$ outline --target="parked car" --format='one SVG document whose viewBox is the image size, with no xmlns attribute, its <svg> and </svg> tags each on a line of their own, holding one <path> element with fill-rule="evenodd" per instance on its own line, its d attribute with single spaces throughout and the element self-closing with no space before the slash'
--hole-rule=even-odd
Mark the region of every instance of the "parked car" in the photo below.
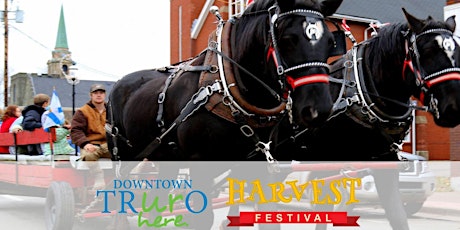
<svg viewBox="0 0 460 230">
<path fill-rule="evenodd" d="M 429 169 L 425 157 L 420 156 L 404 152 L 398 152 L 402 160 L 410 162 L 405 169 L 400 171 L 399 176 L 400 183 L 399 184 L 403 202 L 407 215 L 410 216 L 419 211 L 428 197 L 433 194 L 435 187 L 435 174 Z M 334 206 L 334 211 L 344 211 L 351 212 L 356 206 L 380 206 L 380 202 L 375 185 L 373 176 L 369 175 L 361 178 L 361 187 L 355 189 L 355 197 L 360 202 L 349 205 L 345 205 L 345 202 L 338 204 Z M 300 182 L 308 180 L 323 178 L 320 172 L 297 172 L 287 178 L 290 178 L 298 179 Z M 348 190 L 341 188 L 342 200 L 344 201 L 348 200 Z M 311 191 L 307 191 L 305 196 L 307 204 L 310 204 Z M 314 210 L 314 205 L 309 207 Z"/>
<path fill-rule="evenodd" d="M 403 152 L 399 152 L 401 157 L 406 160 L 412 162 L 411 167 L 399 173 L 399 185 L 402 198 L 406 213 L 409 216 L 413 215 L 422 208 L 424 203 L 429 196 L 432 195 L 435 189 L 435 176 L 433 172 L 429 170 L 425 157 Z M 361 201 L 356 205 L 371 205 L 380 204 L 374 181 L 372 176 L 367 176 L 362 178 L 362 187 L 356 190 L 356 198 Z"/>
</svg>

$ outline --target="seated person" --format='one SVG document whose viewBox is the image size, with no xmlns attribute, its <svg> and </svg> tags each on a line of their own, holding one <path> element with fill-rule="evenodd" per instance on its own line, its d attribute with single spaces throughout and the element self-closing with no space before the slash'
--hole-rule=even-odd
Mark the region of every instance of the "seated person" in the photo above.
<svg viewBox="0 0 460 230">
<path fill-rule="evenodd" d="M 48 143 L 44 143 L 42 146 L 43 151 L 43 155 L 51 155 L 52 153 L 55 155 L 60 155 L 73 154 L 75 153 L 75 149 L 70 146 L 67 140 L 67 137 L 70 133 L 69 128 L 70 130 L 70 125 L 68 121 L 61 126 L 56 126 L 55 128 L 56 136 L 56 140 L 53 144 L 53 149 L 51 149 L 51 145 Z"/>
<path fill-rule="evenodd" d="M 24 130 L 31 131 L 37 128 L 42 128 L 41 117 L 44 112 L 45 112 L 45 108 L 49 105 L 50 99 L 49 95 L 43 94 L 38 94 L 34 96 L 34 104 L 26 107 L 24 109 L 22 112 L 23 118 L 22 126 Z M 33 144 L 27 146 L 28 154 L 31 155 L 40 155 L 44 152 L 41 148 L 40 144 Z"/>
<path fill-rule="evenodd" d="M 17 133 L 23 131 L 23 129 L 21 125 L 23 120 L 23 116 L 22 115 L 19 117 L 14 121 L 9 129 L 9 132 L 12 133 Z M 18 152 L 18 154 L 27 154 L 27 146 L 17 146 Z M 9 153 L 12 154 L 16 154 L 16 147 L 14 146 L 10 146 L 9 149 Z"/>
<path fill-rule="evenodd" d="M 18 106 L 14 105 L 9 105 L 3 115 L 1 119 L 3 122 L 0 126 L 0 133 L 8 133 L 10 128 L 16 119 L 20 116 L 21 116 L 21 110 Z M 9 152 L 9 146 L 0 146 L 0 154 L 8 154 Z"/>
</svg>

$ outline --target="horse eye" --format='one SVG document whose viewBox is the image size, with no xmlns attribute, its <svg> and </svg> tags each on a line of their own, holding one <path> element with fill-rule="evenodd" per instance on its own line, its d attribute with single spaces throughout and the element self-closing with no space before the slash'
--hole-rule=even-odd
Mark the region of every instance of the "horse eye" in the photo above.
<svg viewBox="0 0 460 230">
<path fill-rule="evenodd" d="M 297 43 L 298 45 L 298 37 L 294 35 L 290 34 L 292 35 L 284 35 L 280 37 L 279 42 L 280 47 L 292 47 L 294 48 Z"/>
<path fill-rule="evenodd" d="M 328 45 L 334 47 L 335 47 L 336 42 L 334 38 L 330 38 L 329 40 L 328 38 Z"/>
</svg>

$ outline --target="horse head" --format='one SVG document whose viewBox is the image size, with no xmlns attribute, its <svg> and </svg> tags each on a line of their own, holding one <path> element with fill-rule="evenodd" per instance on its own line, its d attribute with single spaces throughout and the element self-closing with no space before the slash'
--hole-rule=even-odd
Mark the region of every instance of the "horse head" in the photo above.
<svg viewBox="0 0 460 230">
<path fill-rule="evenodd" d="M 298 125 L 308 126 L 321 124 L 329 117 L 332 107 L 332 101 L 329 90 L 329 66 L 326 62 L 335 46 L 333 33 L 329 30 L 325 21 L 327 16 L 333 14 L 340 5 L 343 0 L 327 0 L 323 1 L 307 0 L 275 0 L 270 1 L 254 1 L 235 22 L 232 44 L 234 50 L 232 56 L 235 61 L 239 63 L 250 72 L 255 73 L 266 85 L 280 96 L 281 101 L 285 101 L 288 112 L 292 122 Z M 235 74 L 239 80 L 238 84 L 247 100 L 263 108 L 272 108 L 280 103 L 277 99 L 267 100 L 269 90 L 261 90 L 260 82 L 250 78 L 241 69 Z M 258 90 L 255 95 L 253 90 Z"/>
<path fill-rule="evenodd" d="M 430 16 L 424 21 L 413 16 L 404 9 L 403 10 L 409 26 L 409 32 L 407 35 L 408 57 L 406 58 L 411 68 L 406 68 L 405 73 L 409 72 L 411 74 L 406 74 L 408 80 L 412 81 L 413 87 L 417 93 L 415 95 L 423 104 L 429 107 L 429 111 L 433 114 L 434 120 L 437 125 L 443 127 L 456 127 L 460 122 L 460 49 L 457 37 L 453 35 L 456 25 L 454 16 L 447 18 L 445 22 L 433 20 Z"/>
</svg>

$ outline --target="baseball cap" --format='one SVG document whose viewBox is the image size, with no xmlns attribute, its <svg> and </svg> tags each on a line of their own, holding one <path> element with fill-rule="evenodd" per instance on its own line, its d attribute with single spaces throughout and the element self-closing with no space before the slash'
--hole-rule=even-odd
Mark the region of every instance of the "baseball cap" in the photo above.
<svg viewBox="0 0 460 230">
<path fill-rule="evenodd" d="M 104 86 L 101 84 L 93 84 L 90 89 L 90 93 L 92 93 L 99 90 L 100 91 L 104 91 L 104 92 L 106 91 Z"/>
</svg>

